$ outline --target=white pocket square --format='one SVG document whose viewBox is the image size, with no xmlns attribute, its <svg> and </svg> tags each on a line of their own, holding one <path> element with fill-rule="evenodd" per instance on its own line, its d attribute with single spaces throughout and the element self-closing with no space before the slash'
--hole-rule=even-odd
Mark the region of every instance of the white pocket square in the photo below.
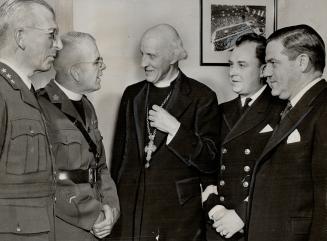
<svg viewBox="0 0 327 241">
<path fill-rule="evenodd" d="M 273 128 L 268 124 L 258 133 L 265 133 L 273 131 Z"/>
<path fill-rule="evenodd" d="M 301 141 L 301 136 L 298 130 L 296 129 L 288 136 L 287 140 L 287 144 L 289 144 L 299 142 Z"/>
</svg>

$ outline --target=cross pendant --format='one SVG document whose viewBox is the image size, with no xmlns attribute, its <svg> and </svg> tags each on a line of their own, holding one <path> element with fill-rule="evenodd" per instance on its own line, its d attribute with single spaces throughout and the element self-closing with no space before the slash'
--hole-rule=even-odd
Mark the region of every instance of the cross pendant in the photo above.
<svg viewBox="0 0 327 241">
<path fill-rule="evenodd" d="M 156 149 L 156 146 L 154 144 L 154 137 L 156 137 L 152 134 L 153 135 L 149 135 L 149 141 L 148 145 L 144 148 L 144 150 L 146 154 L 146 161 L 147 161 L 145 165 L 146 168 L 150 167 L 150 162 L 152 154 Z"/>
</svg>

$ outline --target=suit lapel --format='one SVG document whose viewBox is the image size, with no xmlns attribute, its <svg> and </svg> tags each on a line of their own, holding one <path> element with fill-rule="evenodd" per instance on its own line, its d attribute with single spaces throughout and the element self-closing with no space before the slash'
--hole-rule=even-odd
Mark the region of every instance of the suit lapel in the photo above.
<svg viewBox="0 0 327 241">
<path fill-rule="evenodd" d="M 168 113 L 169 113 L 177 119 L 182 115 L 190 104 L 191 100 L 188 95 L 191 90 L 191 88 L 187 80 L 187 78 L 181 71 L 174 83 L 174 84 L 171 96 L 168 101 L 165 109 L 166 109 Z M 158 148 L 162 146 L 164 141 L 166 141 L 167 133 L 162 132 L 158 130 L 155 138 L 155 142 Z"/>
<path fill-rule="evenodd" d="M 301 122 L 312 110 L 314 106 L 314 102 L 321 92 L 325 89 L 327 85 L 324 80 L 322 80 L 319 82 L 310 89 L 305 94 L 301 99 L 296 105 L 288 114 L 279 124 L 273 133 L 267 144 L 264 149 L 259 159 L 258 160 L 257 164 L 261 163 L 266 155 L 280 143 L 290 134 L 292 133 Z"/>
<path fill-rule="evenodd" d="M 258 125 L 258 123 L 259 123 L 264 120 L 266 116 L 266 112 L 267 108 L 270 104 L 271 98 L 270 91 L 268 87 L 266 87 L 266 88 L 263 92 L 253 104 L 250 108 L 249 107 L 235 124 L 224 140 L 224 144 L 239 136 L 245 133 L 254 127 Z"/>
<path fill-rule="evenodd" d="M 147 132 L 147 130 L 145 130 L 146 120 L 146 104 L 148 99 L 149 85 L 150 84 L 145 81 L 143 82 L 145 82 L 143 87 L 135 97 L 133 103 L 133 108 L 135 124 L 138 143 L 137 142 L 138 146 L 140 155 L 140 158 L 143 162 L 144 158 L 144 149 L 145 145 L 144 144 L 145 132 Z"/>
<path fill-rule="evenodd" d="M 223 118 L 229 130 L 228 133 L 229 133 L 239 118 L 240 116 L 240 97 L 238 97 L 236 98 L 223 104 L 222 103 L 223 109 L 222 108 L 223 114 Z"/>
</svg>

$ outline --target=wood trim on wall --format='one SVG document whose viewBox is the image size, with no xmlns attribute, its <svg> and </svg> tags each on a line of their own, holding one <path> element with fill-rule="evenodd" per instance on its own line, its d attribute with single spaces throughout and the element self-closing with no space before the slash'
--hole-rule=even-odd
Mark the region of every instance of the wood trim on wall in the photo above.
<svg viewBox="0 0 327 241">
<path fill-rule="evenodd" d="M 54 0 L 54 7 L 56 14 L 56 20 L 58 24 L 59 28 L 61 34 L 73 30 L 73 0 Z"/>
</svg>

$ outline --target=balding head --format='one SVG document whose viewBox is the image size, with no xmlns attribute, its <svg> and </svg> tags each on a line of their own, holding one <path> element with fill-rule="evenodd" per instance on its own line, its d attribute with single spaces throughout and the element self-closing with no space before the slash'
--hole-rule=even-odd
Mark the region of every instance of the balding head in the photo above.
<svg viewBox="0 0 327 241">
<path fill-rule="evenodd" d="M 172 53 L 173 55 L 172 57 L 179 61 L 187 58 L 187 51 L 183 48 L 183 44 L 181 39 L 176 29 L 170 25 L 168 24 L 161 24 L 154 26 L 149 29 L 144 33 L 142 38 L 142 42 L 146 39 L 156 39 L 163 42 L 167 44 L 168 49 L 166 49 Z"/>
</svg>

